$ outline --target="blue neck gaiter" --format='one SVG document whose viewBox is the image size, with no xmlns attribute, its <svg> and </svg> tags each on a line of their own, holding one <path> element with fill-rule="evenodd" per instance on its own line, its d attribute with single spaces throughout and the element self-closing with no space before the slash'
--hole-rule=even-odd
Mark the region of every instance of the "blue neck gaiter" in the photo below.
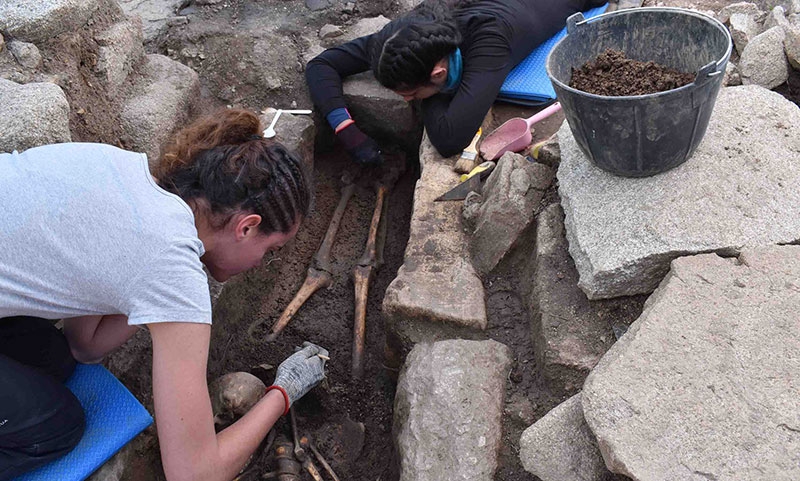
<svg viewBox="0 0 800 481">
<path fill-rule="evenodd" d="M 456 91 L 460 83 L 463 70 L 462 58 L 460 49 L 458 47 L 448 58 L 448 72 L 446 82 L 442 90 L 443 93 L 452 93 Z"/>
</svg>

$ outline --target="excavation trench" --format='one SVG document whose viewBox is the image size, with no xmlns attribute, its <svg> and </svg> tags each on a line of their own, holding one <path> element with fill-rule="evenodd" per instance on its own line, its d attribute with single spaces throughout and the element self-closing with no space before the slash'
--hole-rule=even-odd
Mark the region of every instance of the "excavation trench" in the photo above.
<svg viewBox="0 0 800 481">
<path fill-rule="evenodd" d="M 326 382 L 296 404 L 299 430 L 316 442 L 341 479 L 396 479 L 395 469 L 386 461 L 392 458 L 392 403 L 394 395 L 393 373 L 383 367 L 384 333 L 380 310 L 384 292 L 402 263 L 407 240 L 415 178 L 412 169 L 401 177 L 389 194 L 384 264 L 374 273 L 370 283 L 366 314 L 366 339 L 364 355 L 364 375 L 360 381 L 351 376 L 351 367 L 355 297 L 353 271 L 364 251 L 375 203 L 374 172 L 364 172 L 356 181 L 356 189 L 344 213 L 331 253 L 332 285 L 313 294 L 274 341 L 267 341 L 269 329 L 292 299 L 304 280 L 307 268 L 324 237 L 333 213 L 339 201 L 343 171 L 355 171 L 352 162 L 339 151 L 316 156 L 315 162 L 315 199 L 312 213 L 304 223 L 295 240 L 263 262 L 261 267 L 230 282 L 225 287 L 215 309 L 212 345 L 209 362 L 209 380 L 234 370 L 251 372 L 269 384 L 279 363 L 306 340 L 320 344 L 330 351 Z M 274 470 L 273 455 L 259 453 L 253 466 L 242 479 L 261 479 L 259 474 Z M 279 432 L 291 435 L 289 423 L 283 418 L 276 427 Z M 251 329 L 252 322 L 265 320 Z"/>
</svg>

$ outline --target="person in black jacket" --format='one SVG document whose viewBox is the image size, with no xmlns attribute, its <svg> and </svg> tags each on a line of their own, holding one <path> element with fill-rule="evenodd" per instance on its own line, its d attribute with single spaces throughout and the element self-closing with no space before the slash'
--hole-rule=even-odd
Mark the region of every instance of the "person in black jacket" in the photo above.
<svg viewBox="0 0 800 481">
<path fill-rule="evenodd" d="M 469 143 L 481 124 L 509 72 L 536 47 L 563 28 L 567 17 L 574 13 L 604 4 L 606 0 L 427 0 L 406 15 L 391 22 L 378 32 L 326 50 L 309 62 L 305 73 L 313 102 L 326 118 L 347 151 L 356 162 L 364 164 L 380 163 L 380 151 L 377 143 L 360 130 L 347 111 L 342 92 L 342 78 L 371 69 L 377 80 L 409 101 L 416 99 L 422 100 L 424 124 L 430 139 L 441 155 L 448 157 L 457 154 Z"/>
</svg>

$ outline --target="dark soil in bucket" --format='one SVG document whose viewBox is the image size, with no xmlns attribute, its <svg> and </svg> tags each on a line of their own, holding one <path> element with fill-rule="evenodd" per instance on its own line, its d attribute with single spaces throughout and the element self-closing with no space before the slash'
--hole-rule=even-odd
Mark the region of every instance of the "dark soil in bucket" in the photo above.
<svg viewBox="0 0 800 481">
<path fill-rule="evenodd" d="M 681 72 L 651 61 L 643 62 L 627 58 L 623 52 L 615 50 L 608 49 L 593 60 L 589 61 L 578 69 L 573 69 L 570 86 L 579 90 L 593 94 L 607 96 L 629 96 L 650 94 L 675 89 L 691 83 L 695 78 L 695 73 Z"/>
</svg>

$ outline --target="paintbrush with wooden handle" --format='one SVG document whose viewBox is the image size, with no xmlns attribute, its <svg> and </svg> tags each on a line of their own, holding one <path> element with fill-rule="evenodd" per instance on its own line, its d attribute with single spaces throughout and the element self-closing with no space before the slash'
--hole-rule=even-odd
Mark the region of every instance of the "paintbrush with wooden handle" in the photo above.
<svg viewBox="0 0 800 481">
<path fill-rule="evenodd" d="M 471 142 L 463 151 L 460 157 L 456 162 L 453 168 L 454 171 L 460 174 L 468 173 L 478 165 L 479 161 L 478 156 L 477 145 L 482 133 L 482 129 L 479 128 Z"/>
</svg>

